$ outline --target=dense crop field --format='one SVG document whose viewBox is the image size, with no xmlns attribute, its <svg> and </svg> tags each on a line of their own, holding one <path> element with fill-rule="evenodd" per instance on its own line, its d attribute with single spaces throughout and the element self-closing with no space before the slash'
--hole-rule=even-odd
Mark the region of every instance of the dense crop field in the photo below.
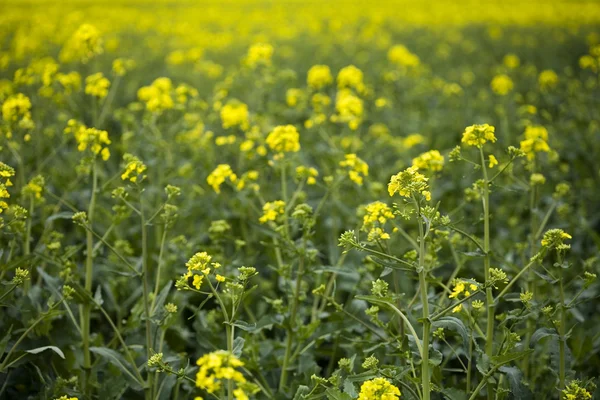
<svg viewBox="0 0 600 400">
<path fill-rule="evenodd" d="M 75 1 L 50 2 L 0 1 L 0 399 L 247 399 L 408 400 L 542 399 L 586 400 L 600 397 L 596 384 L 600 368 L 599 265 L 600 225 L 600 5 L 593 1 L 465 2 L 242 1 L 210 2 Z"/>
</svg>

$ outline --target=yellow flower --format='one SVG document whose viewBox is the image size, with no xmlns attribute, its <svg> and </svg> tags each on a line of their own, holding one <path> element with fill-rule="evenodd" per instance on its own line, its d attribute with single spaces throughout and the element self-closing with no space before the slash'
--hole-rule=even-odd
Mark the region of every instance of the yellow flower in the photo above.
<svg viewBox="0 0 600 400">
<path fill-rule="evenodd" d="M 554 88 L 558 83 L 558 75 L 552 70 L 543 70 L 539 75 L 538 79 L 538 83 L 541 89 L 544 90 Z"/>
<path fill-rule="evenodd" d="M 407 136 L 402 140 L 402 144 L 405 148 L 409 149 L 415 146 L 424 142 L 425 140 L 424 136 L 421 135 L 417 133 L 414 133 Z"/>
<path fill-rule="evenodd" d="M 86 23 L 81 25 L 65 45 L 61 51 L 59 58 L 64 62 L 80 61 L 86 64 L 89 60 L 103 52 L 102 41 L 99 30 L 95 26 Z"/>
<path fill-rule="evenodd" d="M 489 168 L 493 168 L 494 166 L 498 165 L 498 161 L 495 156 L 490 154 L 488 159 L 489 161 Z"/>
<path fill-rule="evenodd" d="M 291 88 L 286 91 L 286 102 L 289 107 L 296 107 L 298 104 L 300 99 L 302 98 L 303 94 L 302 90 L 297 88 Z"/>
<path fill-rule="evenodd" d="M 332 83 L 333 79 L 330 69 L 327 65 L 313 65 L 309 70 L 307 76 L 307 83 L 309 87 L 313 89 L 318 90 Z"/>
<path fill-rule="evenodd" d="M 492 80 L 490 85 L 494 93 L 503 96 L 508 94 L 513 88 L 513 82 L 510 77 L 504 74 L 496 75 Z"/>
<path fill-rule="evenodd" d="M 214 393 L 221 388 L 223 380 L 231 380 L 235 384 L 244 384 L 246 380 L 242 373 L 236 369 L 243 367 L 245 364 L 232 354 L 226 351 L 216 351 L 206 354 L 198 359 L 196 363 L 199 367 L 196 377 L 196 387 L 206 390 L 209 393 Z M 241 397 L 244 392 L 237 386 L 234 392 L 238 400 L 247 400 Z"/>
<path fill-rule="evenodd" d="M 112 68 L 113 71 L 116 76 L 124 76 L 128 71 L 132 70 L 135 66 L 135 61 L 131 59 L 128 59 L 118 58 L 114 60 L 113 59 Z"/>
<path fill-rule="evenodd" d="M 519 67 L 520 63 L 520 60 L 518 56 L 514 54 L 506 54 L 503 60 L 503 64 L 507 67 L 511 69 L 515 69 Z"/>
<path fill-rule="evenodd" d="M 61 73 L 57 73 L 56 77 L 56 81 L 62 86 L 66 94 L 71 94 L 71 93 L 79 91 L 81 87 L 81 75 L 77 72 L 73 71 L 65 74 Z"/>
<path fill-rule="evenodd" d="M 85 93 L 101 99 L 107 96 L 110 85 L 110 81 L 100 72 L 86 77 Z"/>
<path fill-rule="evenodd" d="M 358 400 L 396 400 L 400 398 L 401 394 L 400 390 L 395 386 L 390 383 L 386 378 L 375 378 L 364 382 L 361 386 Z"/>
<path fill-rule="evenodd" d="M 352 93 L 350 90 L 346 89 L 338 92 L 335 105 L 337 113 L 335 117 L 336 121 L 347 123 L 352 129 L 356 129 L 362 120 L 363 112 L 363 101 Z"/>
<path fill-rule="evenodd" d="M 412 164 L 416 167 L 420 169 L 435 171 L 441 171 L 443 167 L 444 163 L 444 158 L 438 150 L 431 150 L 424 153 L 413 159 Z"/>
<path fill-rule="evenodd" d="M 252 68 L 254 68 L 260 65 L 264 65 L 268 66 L 271 65 L 271 59 L 274 52 L 274 48 L 269 44 L 262 43 L 258 43 L 251 46 L 248 51 L 245 61 L 246 64 Z"/>
<path fill-rule="evenodd" d="M 298 179 L 307 179 L 307 183 L 308 185 L 312 185 L 316 184 L 316 178 L 319 174 L 317 170 L 316 169 L 312 167 L 298 166 L 296 169 L 296 175 Z"/>
<path fill-rule="evenodd" d="M 285 202 L 281 200 L 276 200 L 278 201 L 268 202 L 263 205 L 263 215 L 259 218 L 259 222 L 262 224 L 266 223 L 270 221 L 276 221 L 279 217 L 285 213 Z"/>
<path fill-rule="evenodd" d="M 341 69 L 338 74 L 337 79 L 337 84 L 339 89 L 349 88 L 353 88 L 360 92 L 364 89 L 363 78 L 363 72 L 359 69 L 353 65 L 351 65 Z"/>
<path fill-rule="evenodd" d="M 220 113 L 223 128 L 226 129 L 233 127 L 238 127 L 243 130 L 248 129 L 249 123 L 249 116 L 248 107 L 246 104 L 239 102 L 235 101 L 227 104 L 221 108 Z"/>
<path fill-rule="evenodd" d="M 172 81 L 168 78 L 162 77 L 154 80 L 151 85 L 142 87 L 137 92 L 138 99 L 145 103 L 148 111 L 159 114 L 166 110 L 174 108 L 174 102 L 171 93 L 173 89 Z"/>
<path fill-rule="evenodd" d="M 110 156 L 110 152 L 107 145 L 111 144 L 107 131 L 101 130 L 94 128 L 89 128 L 73 119 L 68 121 L 67 126 L 64 130 L 65 134 L 73 133 L 78 145 L 78 151 L 83 152 L 89 149 L 95 157 L 98 153 L 105 162 Z"/>
<path fill-rule="evenodd" d="M 420 62 L 419 57 L 406 48 L 404 45 L 396 45 L 389 49 L 387 56 L 389 61 L 399 66 L 404 67 L 415 67 L 419 66 Z"/>
<path fill-rule="evenodd" d="M 550 229 L 544 233 L 541 243 L 542 246 L 551 249 L 555 248 L 560 249 L 564 249 L 564 246 L 569 246 L 564 244 L 564 240 L 573 238 L 572 236 L 561 229 Z"/>
<path fill-rule="evenodd" d="M 418 167 L 410 167 L 405 170 L 400 172 L 397 174 L 392 176 L 388 185 L 388 192 L 390 196 L 393 196 L 396 192 L 401 196 L 409 198 L 418 194 L 424 195 L 427 201 L 431 200 L 431 195 L 428 189 L 429 187 L 427 182 L 428 178 L 418 172 Z"/>
<path fill-rule="evenodd" d="M 299 134 L 295 126 L 291 125 L 281 125 L 274 128 L 274 129 L 268 136 L 266 140 L 267 145 L 273 150 L 281 153 L 294 152 L 300 151 Z"/>
<path fill-rule="evenodd" d="M 31 115 L 30 111 L 31 107 L 31 102 L 29 98 L 22 93 L 18 93 L 18 94 L 8 97 L 2 105 L 2 115 L 4 120 L 8 122 L 18 122 L 22 120 L 31 120 Z"/>
<path fill-rule="evenodd" d="M 192 285 L 198 290 L 200 290 L 202 284 L 203 278 L 203 276 L 201 275 L 194 275 Z"/>
<path fill-rule="evenodd" d="M 549 152 L 550 148 L 547 142 L 548 140 L 548 132 L 545 127 L 541 126 L 527 126 L 524 135 L 526 139 L 520 142 L 520 149 L 526 154 L 528 159 L 532 160 L 536 157 L 536 153 L 543 152 Z"/>
<path fill-rule="evenodd" d="M 349 177 L 353 182 L 360 186 L 363 184 L 363 178 L 369 175 L 369 167 L 367 163 L 361 159 L 355 154 L 346 154 L 344 160 L 339 163 L 340 166 L 346 169 Z"/>
<path fill-rule="evenodd" d="M 487 141 L 494 142 L 497 140 L 495 136 L 495 127 L 487 124 L 482 124 L 480 125 L 473 125 L 466 128 L 464 132 L 462 137 L 461 142 L 466 144 L 470 146 L 481 148 Z"/>
<path fill-rule="evenodd" d="M 216 193 L 220 193 L 220 187 L 228 178 L 230 182 L 235 183 L 237 180 L 237 176 L 231 169 L 230 165 L 226 164 L 219 164 L 216 168 L 207 178 L 207 183 L 214 189 Z"/>
<path fill-rule="evenodd" d="M 219 274 L 217 274 L 216 277 L 215 277 L 218 282 L 223 282 L 227 279 L 225 277 Z"/>
<path fill-rule="evenodd" d="M 122 157 L 126 163 L 125 169 L 121 176 L 121 180 L 128 180 L 132 182 L 136 182 L 139 175 L 143 173 L 147 168 L 145 164 L 137 157 L 136 157 L 131 154 L 127 153 Z"/>
<path fill-rule="evenodd" d="M 462 304 L 463 303 L 459 304 L 452 309 L 452 313 L 456 313 L 461 311 L 463 306 Z"/>
</svg>

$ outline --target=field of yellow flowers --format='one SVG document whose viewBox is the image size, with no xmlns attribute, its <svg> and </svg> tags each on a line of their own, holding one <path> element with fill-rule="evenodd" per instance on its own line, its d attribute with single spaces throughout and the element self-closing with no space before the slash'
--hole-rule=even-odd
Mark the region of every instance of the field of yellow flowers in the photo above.
<svg viewBox="0 0 600 400">
<path fill-rule="evenodd" d="M 586 400 L 600 397 L 595 385 L 600 371 L 599 263 L 600 249 L 600 6 L 596 1 L 415 2 L 303 1 L 232 0 L 220 1 L 65 0 L 0 1 L 0 399 L 101 400 L 109 399 L 438 400 Z"/>
</svg>

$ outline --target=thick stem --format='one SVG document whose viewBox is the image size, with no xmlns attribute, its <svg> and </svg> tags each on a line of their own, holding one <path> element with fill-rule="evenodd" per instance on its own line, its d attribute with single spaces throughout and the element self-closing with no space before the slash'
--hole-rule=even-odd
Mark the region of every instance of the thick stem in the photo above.
<svg viewBox="0 0 600 400">
<path fill-rule="evenodd" d="M 530 193 L 529 205 L 530 213 L 530 235 L 529 240 L 530 256 L 533 256 L 536 247 L 535 242 L 537 229 L 536 206 L 537 199 L 535 186 L 530 186 Z M 535 302 L 536 292 L 536 280 L 533 270 L 529 270 L 527 280 L 527 290 L 533 294 L 533 299 Z M 526 334 L 524 347 L 528 349 L 535 326 L 534 321 L 528 317 L 526 325 Z M 529 378 L 530 372 L 530 358 L 528 354 L 524 358 L 522 368 L 525 378 Z M 535 172 L 535 162 L 534 160 L 531 171 L 533 175 Z"/>
<path fill-rule="evenodd" d="M 156 278 L 154 290 L 151 307 L 150 307 L 153 313 L 154 309 L 160 288 L 161 278 L 162 261 L 167 233 L 167 226 L 165 226 L 163 230 L 160 246 L 156 276 Z"/>
<path fill-rule="evenodd" d="M 485 254 L 484 259 L 484 271 L 486 284 L 490 281 L 490 227 L 489 196 L 489 182 L 485 160 L 482 148 L 480 148 L 480 156 L 484 182 L 483 197 L 484 229 L 484 241 L 483 245 Z M 487 319 L 485 352 L 487 356 L 491 358 L 493 354 L 494 326 L 494 300 L 492 291 L 492 287 L 488 285 L 486 288 L 486 297 Z M 490 384 L 487 388 L 488 396 L 488 400 L 492 400 L 494 397 L 493 388 Z"/>
</svg>

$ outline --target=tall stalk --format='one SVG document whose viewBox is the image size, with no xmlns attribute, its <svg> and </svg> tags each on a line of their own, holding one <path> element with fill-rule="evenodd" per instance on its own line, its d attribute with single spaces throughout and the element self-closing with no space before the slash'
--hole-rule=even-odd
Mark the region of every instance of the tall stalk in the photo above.
<svg viewBox="0 0 600 400">
<path fill-rule="evenodd" d="M 143 291 L 144 312 L 145 316 L 146 340 L 146 347 L 147 359 L 149 360 L 152 355 L 152 337 L 149 307 L 150 309 L 149 298 L 149 285 L 148 280 L 149 270 L 147 258 L 148 258 L 147 243 L 147 231 L 146 220 L 144 214 L 144 203 L 140 192 L 140 213 L 142 237 L 142 269 Z M 152 392 L 154 375 L 148 371 L 147 378 L 146 399 L 151 400 L 152 398 Z"/>
<path fill-rule="evenodd" d="M 490 359 L 493 355 L 494 325 L 494 300 L 491 286 L 487 285 L 490 280 L 490 232 L 489 193 L 489 182 L 485 160 L 482 148 L 479 148 L 480 153 L 480 157 L 484 183 L 483 196 L 484 228 L 484 241 L 483 245 L 484 251 L 484 270 L 486 285 L 486 299 L 487 317 L 486 338 L 485 353 Z M 494 396 L 492 385 L 487 385 L 488 400 L 492 400 Z"/>
<path fill-rule="evenodd" d="M 97 165 L 94 159 L 92 166 L 92 187 L 87 214 L 89 227 L 86 231 L 86 255 L 84 288 L 88 293 L 92 294 L 93 266 L 93 250 L 94 246 L 93 239 L 93 225 L 97 186 Z M 91 371 L 91 359 L 89 339 L 90 337 L 90 325 L 91 303 L 87 302 L 82 306 L 81 323 L 82 343 L 83 349 L 84 387 L 87 391 L 89 384 L 89 375 Z"/>
<path fill-rule="evenodd" d="M 422 348 L 422 373 L 421 371 L 422 378 L 423 400 L 429 400 L 431 391 L 430 387 L 429 350 L 431 323 L 429 316 L 428 291 L 426 279 L 425 260 L 425 237 L 422 218 L 420 208 L 415 198 L 414 200 L 417 213 L 419 233 L 419 260 L 418 264 L 419 288 L 421 297 L 422 307 L 423 330 L 422 339 L 423 343 Z"/>
<path fill-rule="evenodd" d="M 565 388 L 566 362 L 565 351 L 566 353 L 566 339 L 565 335 L 566 329 L 566 308 L 563 279 L 562 267 L 559 272 L 560 274 L 559 278 L 560 282 L 559 284 L 560 296 L 560 314 L 559 337 L 559 389 L 562 390 Z M 559 259 L 559 265 L 561 262 Z"/>
</svg>

